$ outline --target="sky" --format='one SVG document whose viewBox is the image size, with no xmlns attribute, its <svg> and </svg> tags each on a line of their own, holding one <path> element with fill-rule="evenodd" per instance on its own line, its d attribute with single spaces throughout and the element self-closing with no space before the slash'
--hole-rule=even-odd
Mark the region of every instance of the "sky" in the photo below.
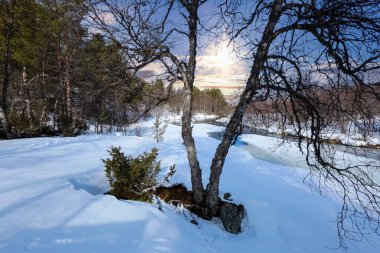
<svg viewBox="0 0 380 253">
<path fill-rule="evenodd" d="M 244 60 L 240 59 L 234 51 L 233 44 L 229 45 L 228 40 L 220 39 L 227 36 L 221 36 L 217 39 L 208 33 L 201 30 L 198 35 L 198 47 L 195 86 L 201 89 L 214 88 L 219 88 L 226 97 L 230 97 L 234 95 L 244 86 L 248 73 L 248 66 Z M 218 1 L 214 0 L 210 0 L 199 9 L 199 14 L 202 24 L 206 26 L 215 23 Z M 158 63 L 154 63 L 144 68 L 142 76 L 148 76 L 148 78 L 155 79 L 163 70 L 162 66 Z M 179 57 L 184 57 L 187 53 L 188 45 L 186 39 L 174 44 L 176 46 L 170 49 Z M 178 13 L 174 12 L 170 19 L 172 25 L 187 30 L 187 27 L 183 25 L 184 21 Z M 181 82 L 177 82 L 174 87 L 182 87 Z"/>
<path fill-rule="evenodd" d="M 209 43 L 197 56 L 197 61 L 195 86 L 201 89 L 214 88 L 219 88 L 226 97 L 233 96 L 238 90 L 244 86 L 247 75 L 248 68 L 244 61 L 240 60 L 233 50 L 232 46 L 228 46 L 228 41 L 222 41 L 217 43 L 213 42 Z M 150 78 L 154 78 L 163 71 L 162 66 L 158 63 L 154 63 L 143 69 L 144 76 Z M 177 82 L 174 86 L 178 88 L 182 86 L 181 82 Z"/>
<path fill-rule="evenodd" d="M 199 27 L 198 48 L 195 85 L 201 89 L 212 88 L 220 88 L 222 92 L 225 96 L 232 96 L 245 85 L 249 69 L 249 62 L 238 57 L 229 42 L 220 38 L 227 37 L 222 29 L 218 30 L 219 35 L 216 39 L 213 28 L 210 32 L 204 29 L 201 25 L 209 28 L 216 23 L 218 16 L 218 0 L 208 0 L 199 10 L 200 23 Z M 323 53 L 323 50 L 315 40 L 309 36 L 303 36 L 297 39 L 297 52 L 301 57 L 296 57 L 305 65 L 315 63 L 315 59 L 320 59 L 318 64 L 322 64 L 326 59 Z M 187 38 L 179 33 L 172 33 L 170 36 L 170 41 L 167 45 L 178 58 L 185 58 L 187 54 L 188 43 Z M 180 13 L 181 9 L 177 6 L 172 9 L 165 26 L 167 31 L 175 28 L 183 31 L 187 31 L 187 27 L 186 22 Z M 140 76 L 148 80 L 152 80 L 164 77 L 159 75 L 163 72 L 163 66 L 156 62 L 149 65 L 140 72 Z M 240 0 L 240 9 L 244 15 L 252 10 L 252 1 Z M 167 5 L 161 5 L 164 6 L 155 13 L 153 21 L 161 22 L 164 16 Z M 255 39 L 259 31 L 253 30 L 248 30 L 249 35 L 248 42 L 236 41 L 241 46 Z M 106 14 L 101 14 L 106 24 L 113 25 L 115 18 Z M 282 52 L 285 47 L 274 44 L 273 48 Z M 119 5 L 127 4 L 128 2 L 114 0 L 115 3 Z M 279 38 L 278 43 L 289 40 L 284 34 L 284 38 Z M 131 38 L 123 38 L 123 43 L 129 43 Z M 255 25 L 256 30 L 262 28 L 261 23 Z M 152 34 L 144 34 L 141 38 L 148 37 Z M 355 52 L 351 55 L 355 60 Z M 175 86 L 180 87 L 180 81 Z M 123 33 L 120 32 L 119 36 L 123 37 Z M 250 55 L 246 52 L 240 52 L 243 54 Z M 165 1 L 159 1 L 159 3 L 165 3 Z M 240 38 L 243 40 L 248 38 Z"/>
</svg>

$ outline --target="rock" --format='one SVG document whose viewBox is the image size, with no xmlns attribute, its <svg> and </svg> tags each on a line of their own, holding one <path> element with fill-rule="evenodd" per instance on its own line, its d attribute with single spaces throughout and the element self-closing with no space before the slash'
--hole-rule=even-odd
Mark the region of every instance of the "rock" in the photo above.
<svg viewBox="0 0 380 253">
<path fill-rule="evenodd" d="M 220 207 L 219 214 L 219 215 L 224 227 L 228 232 L 236 234 L 240 232 L 241 230 L 241 223 L 244 217 L 244 206 L 242 205 L 238 205 L 231 203 L 223 202 Z"/>
</svg>

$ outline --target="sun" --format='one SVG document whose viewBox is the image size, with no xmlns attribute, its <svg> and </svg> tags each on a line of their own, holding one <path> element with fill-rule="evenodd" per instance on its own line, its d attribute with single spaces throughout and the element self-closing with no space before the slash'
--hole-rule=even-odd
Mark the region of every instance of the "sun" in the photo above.
<svg viewBox="0 0 380 253">
<path fill-rule="evenodd" d="M 236 90 L 238 88 L 242 86 L 242 81 L 246 75 L 246 66 L 245 62 L 241 60 L 235 50 L 233 45 L 228 43 L 228 40 L 222 40 L 217 43 L 210 43 L 197 57 L 196 86 L 206 88 L 214 87 L 222 90 L 223 94 L 232 95 Z"/>
<path fill-rule="evenodd" d="M 216 46 L 216 50 L 215 61 L 221 63 L 221 64 L 225 64 L 229 62 L 229 60 L 232 60 L 234 53 L 232 47 L 230 46 L 225 42 L 221 42 Z"/>
<path fill-rule="evenodd" d="M 234 65 L 236 65 L 236 55 L 231 44 L 230 46 L 227 41 L 221 41 L 216 45 L 214 47 L 210 46 L 209 49 L 208 53 L 210 58 L 210 62 L 214 70 L 218 72 L 218 74 L 225 75 L 231 74 L 230 72 L 233 68 Z"/>
</svg>

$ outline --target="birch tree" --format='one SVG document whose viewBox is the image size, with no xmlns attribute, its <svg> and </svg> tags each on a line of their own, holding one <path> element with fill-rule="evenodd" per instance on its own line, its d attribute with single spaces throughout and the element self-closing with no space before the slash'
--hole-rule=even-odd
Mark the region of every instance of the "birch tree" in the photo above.
<svg viewBox="0 0 380 253">
<path fill-rule="evenodd" d="M 210 188 L 207 201 L 211 207 L 217 206 L 218 198 L 219 181 L 227 152 L 248 105 L 256 101 L 274 101 L 276 112 L 283 115 L 291 115 L 295 122 L 294 129 L 298 137 L 298 147 L 304 153 L 310 169 L 309 178 L 314 186 L 321 192 L 325 188 L 332 190 L 342 198 L 342 207 L 337 217 L 337 227 L 342 247 L 345 238 L 360 239 L 368 233 L 378 233 L 380 214 L 380 186 L 376 179 L 376 171 L 380 168 L 379 161 L 366 161 L 337 158 L 334 148 L 323 142 L 322 132 L 332 126 L 329 117 L 332 112 L 344 115 L 359 127 L 362 122 L 352 116 L 352 111 L 344 108 L 343 103 L 348 89 L 354 94 L 350 107 L 369 117 L 375 118 L 372 108 L 377 107 L 380 99 L 379 92 L 380 78 L 370 73 L 379 73 L 380 63 L 380 8 L 379 1 L 314 1 L 292 1 L 276 0 L 274 1 L 256 1 L 247 4 L 242 12 L 240 1 L 222 1 L 219 7 L 231 40 L 240 39 L 246 45 L 245 49 L 251 53 L 251 66 L 250 73 L 238 104 L 227 126 L 223 139 L 218 148 L 211 167 Z"/>
<path fill-rule="evenodd" d="M 371 176 L 371 171 L 379 167 L 378 163 L 367 162 L 357 164 L 336 162 L 333 149 L 322 142 L 321 134 L 327 123 L 324 118 L 326 109 L 339 108 L 339 100 L 334 100 L 331 106 L 317 99 L 320 91 L 329 89 L 332 99 L 345 87 L 354 87 L 357 92 L 355 103 L 364 113 L 368 107 L 360 96 L 365 93 L 370 93 L 377 102 L 379 101 L 379 82 L 370 82 L 365 78 L 367 71 L 379 69 L 380 6 L 378 1 L 311 0 L 299 1 L 273 0 L 243 1 L 227 0 L 219 1 L 221 26 L 210 27 L 208 31 L 214 33 L 217 27 L 224 27 L 232 41 L 240 41 L 250 61 L 250 71 L 238 103 L 226 128 L 223 138 L 216 151 L 210 167 L 211 172 L 207 189 L 204 189 L 191 126 L 193 92 L 199 31 L 203 24 L 199 11 L 206 1 L 194 0 L 164 1 L 105 1 L 91 6 L 93 19 L 97 25 L 109 38 L 117 43 L 123 51 L 132 61 L 130 67 L 136 71 L 158 60 L 165 68 L 169 83 L 179 80 L 184 84 L 182 127 L 182 136 L 186 148 L 191 174 L 191 179 L 195 203 L 205 208 L 205 217 L 217 216 L 220 207 L 219 184 L 228 151 L 235 138 L 248 106 L 253 102 L 273 99 L 277 101 L 288 101 L 286 109 L 294 116 L 297 123 L 295 129 L 299 138 L 298 146 L 304 153 L 310 168 L 310 175 L 322 189 L 323 185 L 331 187 L 342 197 L 343 205 L 336 221 L 340 238 L 349 237 L 353 240 L 369 231 L 378 232 L 380 208 L 380 186 Z M 176 44 L 185 42 L 187 46 L 185 57 L 179 57 L 172 49 Z M 306 75 L 313 68 L 324 78 L 324 82 L 311 82 Z M 303 49 L 307 43 L 315 44 L 314 53 Z M 304 129 L 310 132 L 306 139 L 303 133 Z M 172 19 L 174 14 L 180 17 Z M 353 222 L 350 227 L 348 220 Z"/>
<path fill-rule="evenodd" d="M 179 1 L 148 1 L 135 0 L 131 1 L 99 1 L 89 6 L 92 14 L 92 20 L 96 23 L 96 28 L 102 30 L 108 37 L 111 40 L 118 44 L 128 60 L 129 59 L 130 69 L 136 72 L 149 64 L 159 60 L 166 70 L 167 80 L 171 85 L 178 80 L 182 81 L 184 85 L 184 94 L 182 100 L 183 104 L 182 109 L 183 113 L 182 120 L 182 135 L 186 148 L 191 174 L 191 179 L 194 198 L 195 202 L 200 205 L 204 202 L 204 189 L 201 174 L 201 170 L 196 153 L 196 148 L 192 134 L 191 118 L 192 114 L 193 92 L 195 73 L 197 49 L 197 32 L 199 19 L 198 12 L 200 6 L 206 2 L 205 0 Z M 178 57 L 171 49 L 178 37 L 186 41 L 187 47 L 186 53 L 187 57 Z M 172 15 L 180 15 L 184 24 L 180 27 L 172 23 Z"/>
</svg>

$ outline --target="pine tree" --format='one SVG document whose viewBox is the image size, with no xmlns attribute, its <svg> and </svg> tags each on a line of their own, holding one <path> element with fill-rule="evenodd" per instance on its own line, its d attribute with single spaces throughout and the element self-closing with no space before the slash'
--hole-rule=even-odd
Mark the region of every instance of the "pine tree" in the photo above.
<svg viewBox="0 0 380 253">
<path fill-rule="evenodd" d="M 167 124 L 163 122 L 161 118 L 157 116 L 154 122 L 152 127 L 153 131 L 153 138 L 157 143 L 164 140 L 164 134 L 166 130 L 167 126 Z"/>
</svg>

